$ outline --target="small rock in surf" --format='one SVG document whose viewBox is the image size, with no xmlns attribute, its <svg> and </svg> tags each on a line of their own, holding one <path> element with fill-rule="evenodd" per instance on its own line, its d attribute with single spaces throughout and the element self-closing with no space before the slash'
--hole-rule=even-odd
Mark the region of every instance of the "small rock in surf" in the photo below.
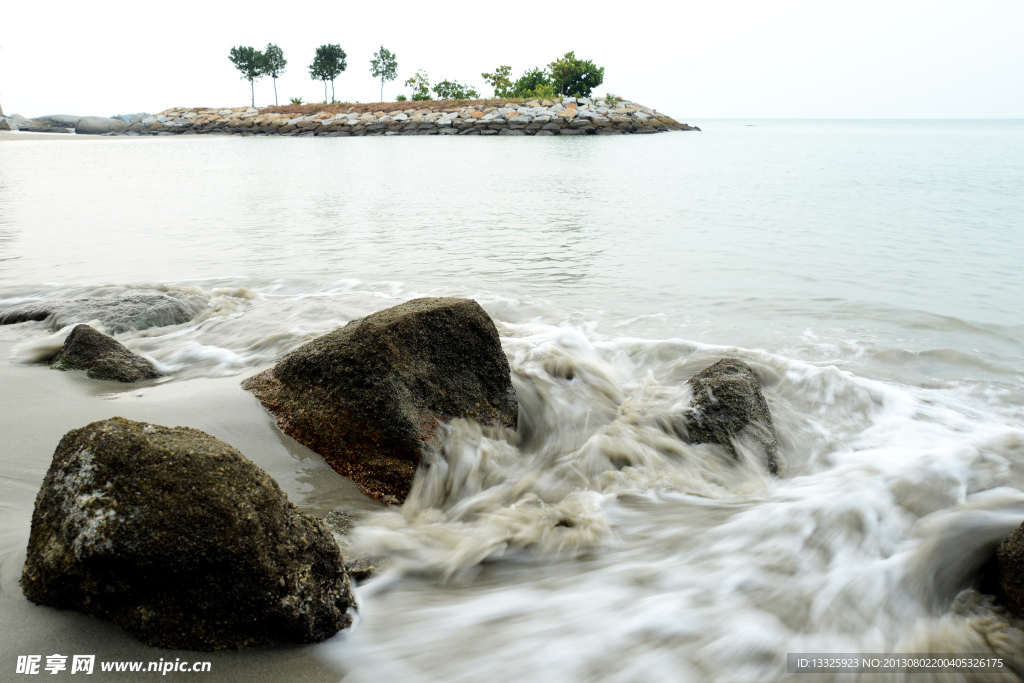
<svg viewBox="0 0 1024 683">
<path fill-rule="evenodd" d="M 767 403 L 760 388 L 760 383 L 747 364 L 737 359 L 729 358 L 719 361 L 694 376 L 688 381 L 694 393 L 686 412 L 689 440 L 695 443 L 716 443 L 722 445 L 735 459 L 739 457 L 734 444 L 734 440 L 743 440 L 758 446 L 762 453 L 768 470 L 773 474 L 777 474 L 777 437 Z"/>
<path fill-rule="evenodd" d="M 388 504 L 401 504 L 408 494 L 422 454 L 438 448 L 438 423 L 453 418 L 467 418 L 487 425 L 516 428 L 518 405 L 507 361 L 496 329 L 486 312 L 474 300 L 451 298 L 421 298 L 369 315 L 307 343 L 284 357 L 276 366 L 244 381 L 242 386 L 253 393 L 276 418 L 281 430 L 320 455 L 334 470 L 356 482 L 365 494 Z"/>
<path fill-rule="evenodd" d="M 117 417 L 68 432 L 58 446 L 35 503 L 27 557 L 20 583 L 27 598 L 37 603 L 76 610 L 113 622 L 151 646 L 203 651 L 287 642 L 309 643 L 324 640 L 352 623 L 347 609 L 355 606 L 341 554 L 330 532 L 317 520 L 298 511 L 270 477 L 232 447 L 200 431 L 184 427 L 167 428 Z"/>
<path fill-rule="evenodd" d="M 78 369 L 87 371 L 87 376 L 94 379 L 122 382 L 135 382 L 162 376 L 149 361 L 133 353 L 116 340 L 103 334 L 84 324 L 79 324 L 72 331 L 59 351 L 50 362 L 50 368 L 60 370 Z"/>
</svg>

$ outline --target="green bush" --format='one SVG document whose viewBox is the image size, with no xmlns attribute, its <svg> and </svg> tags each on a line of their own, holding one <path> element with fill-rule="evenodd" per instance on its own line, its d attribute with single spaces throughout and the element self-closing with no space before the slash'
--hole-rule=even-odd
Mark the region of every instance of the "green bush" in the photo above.
<svg viewBox="0 0 1024 683">
<path fill-rule="evenodd" d="M 402 102 L 407 101 L 408 98 L 403 94 L 400 94 L 396 96 L 396 101 Z"/>
<path fill-rule="evenodd" d="M 473 86 L 463 85 L 456 81 L 451 81 L 445 80 L 435 85 L 432 89 L 440 100 L 480 99 L 479 94 Z"/>
<path fill-rule="evenodd" d="M 300 105 L 304 104 L 303 99 L 302 97 L 292 97 L 289 102 L 293 105 Z"/>
<path fill-rule="evenodd" d="M 513 97 L 532 97 L 538 88 L 542 88 L 551 84 L 550 77 L 545 69 L 534 68 L 525 72 L 515 83 L 512 89 Z"/>
<path fill-rule="evenodd" d="M 549 83 L 540 84 L 532 90 L 523 91 L 522 93 L 517 94 L 517 97 L 540 100 L 547 99 L 552 99 L 556 97 L 556 93 L 554 87 Z"/>
<path fill-rule="evenodd" d="M 412 95 L 411 100 L 414 101 L 428 101 L 434 98 L 428 93 L 417 92 Z"/>
</svg>

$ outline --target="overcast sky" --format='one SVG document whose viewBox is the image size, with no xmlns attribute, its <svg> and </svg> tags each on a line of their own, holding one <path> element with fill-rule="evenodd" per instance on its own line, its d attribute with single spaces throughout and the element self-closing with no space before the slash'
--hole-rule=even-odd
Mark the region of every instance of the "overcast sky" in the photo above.
<svg viewBox="0 0 1024 683">
<path fill-rule="evenodd" d="M 941 1 L 715 0 L 708 2 L 525 2 L 364 2 L 130 3 L 94 5 L 56 0 L 48 3 L 6 2 L 0 16 L 0 99 L 5 113 L 104 115 L 162 110 L 172 106 L 237 106 L 249 103 L 249 88 L 227 58 L 231 46 L 279 44 L 290 64 L 277 85 L 279 99 L 323 100 L 323 83 L 310 81 L 307 68 L 318 44 L 339 43 L 348 52 L 348 70 L 334 82 L 340 100 L 378 101 L 380 84 L 368 73 L 373 51 L 382 43 L 398 55 L 399 78 L 383 88 L 386 101 L 407 90 L 401 82 L 421 68 L 435 81 L 454 78 L 491 95 L 479 74 L 508 63 L 516 76 L 529 67 L 542 66 L 569 50 L 607 69 L 599 94 L 614 92 L 694 124 L 705 118 L 1024 118 L 1024 0 Z M 267 77 L 256 82 L 256 105 L 273 104 L 273 83 Z"/>
</svg>

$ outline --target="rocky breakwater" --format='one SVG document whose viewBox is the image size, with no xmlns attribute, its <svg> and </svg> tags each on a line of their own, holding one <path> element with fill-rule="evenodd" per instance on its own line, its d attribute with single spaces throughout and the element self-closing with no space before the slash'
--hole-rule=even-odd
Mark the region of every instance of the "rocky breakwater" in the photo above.
<svg viewBox="0 0 1024 683">
<path fill-rule="evenodd" d="M 183 427 L 170 428 L 116 417 L 68 432 L 60 441 L 36 500 L 21 586 L 27 598 L 37 603 L 80 611 L 113 622 L 149 645 L 203 651 L 287 642 L 317 642 L 352 624 L 350 611 L 355 605 L 341 552 L 323 523 L 298 511 L 272 479 L 232 447 L 200 431 Z"/>
<path fill-rule="evenodd" d="M 494 135 L 521 136 L 650 134 L 671 131 L 692 131 L 701 129 L 677 121 L 651 108 L 627 101 L 609 101 L 584 98 L 565 98 L 558 100 L 508 101 L 504 100 L 405 102 L 365 105 L 338 105 L 219 109 L 171 109 L 133 124 L 124 134 L 135 135 L 218 134 L 343 137 L 373 135 Z"/>
<path fill-rule="evenodd" d="M 272 368 L 244 381 L 242 387 L 252 392 L 275 417 L 282 431 L 322 456 L 334 470 L 357 483 L 365 494 L 390 505 L 405 502 L 418 466 L 428 466 L 439 456 L 440 424 L 452 418 L 466 418 L 493 427 L 513 429 L 517 426 L 518 403 L 509 368 L 496 328 L 486 312 L 474 300 L 451 298 L 421 298 L 369 315 L 311 341 L 285 356 Z"/>
</svg>

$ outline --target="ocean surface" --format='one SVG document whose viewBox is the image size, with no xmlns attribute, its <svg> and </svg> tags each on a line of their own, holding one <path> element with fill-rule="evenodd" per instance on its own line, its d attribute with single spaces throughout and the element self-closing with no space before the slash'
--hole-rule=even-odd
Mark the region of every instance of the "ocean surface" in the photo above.
<svg viewBox="0 0 1024 683">
<path fill-rule="evenodd" d="M 238 382 L 305 341 L 361 316 L 421 295 L 476 298 L 497 324 L 520 401 L 521 440 L 503 440 L 459 420 L 448 427 L 444 467 L 422 476 L 401 510 L 354 503 L 351 491 L 302 481 L 311 460 L 286 443 L 271 470 L 296 504 L 314 514 L 359 507 L 358 549 L 389 558 L 389 571 L 357 588 L 361 611 L 354 629 L 322 644 L 286 650 L 296 667 L 351 681 L 756 681 L 785 679 L 787 652 L 1018 652 L 1015 676 L 1024 673 L 1024 630 L 976 589 L 976 573 L 999 541 L 1024 519 L 1024 121 L 738 121 L 690 121 L 704 132 L 601 138 L 182 138 L 1 141 L 0 146 L 0 312 L 33 301 L 156 291 L 180 298 L 202 312 L 190 323 L 116 335 L 171 376 L 138 394 L 219 388 L 229 403 Z M 734 463 L 718 446 L 689 446 L 658 427 L 688 401 L 687 378 L 722 357 L 741 357 L 761 378 L 780 441 L 778 478 L 751 462 Z M 30 642 L 49 649 L 67 614 L 27 604 L 16 585 L 35 494 L 57 442 L 41 439 L 29 460 L 14 453 L 21 431 L 43 431 L 52 413 L 1 422 L 9 451 L 3 463 L 0 621 L 42 612 Z M 41 321 L 1 327 L 8 408 L 33 392 L 34 381 L 91 383 L 41 366 L 67 335 Z M 135 400 L 124 388 L 92 382 L 87 410 L 115 413 Z M 238 674 L 223 666 L 206 680 L 237 680 Z M 238 654 L 273 662 L 278 649 Z"/>
</svg>

